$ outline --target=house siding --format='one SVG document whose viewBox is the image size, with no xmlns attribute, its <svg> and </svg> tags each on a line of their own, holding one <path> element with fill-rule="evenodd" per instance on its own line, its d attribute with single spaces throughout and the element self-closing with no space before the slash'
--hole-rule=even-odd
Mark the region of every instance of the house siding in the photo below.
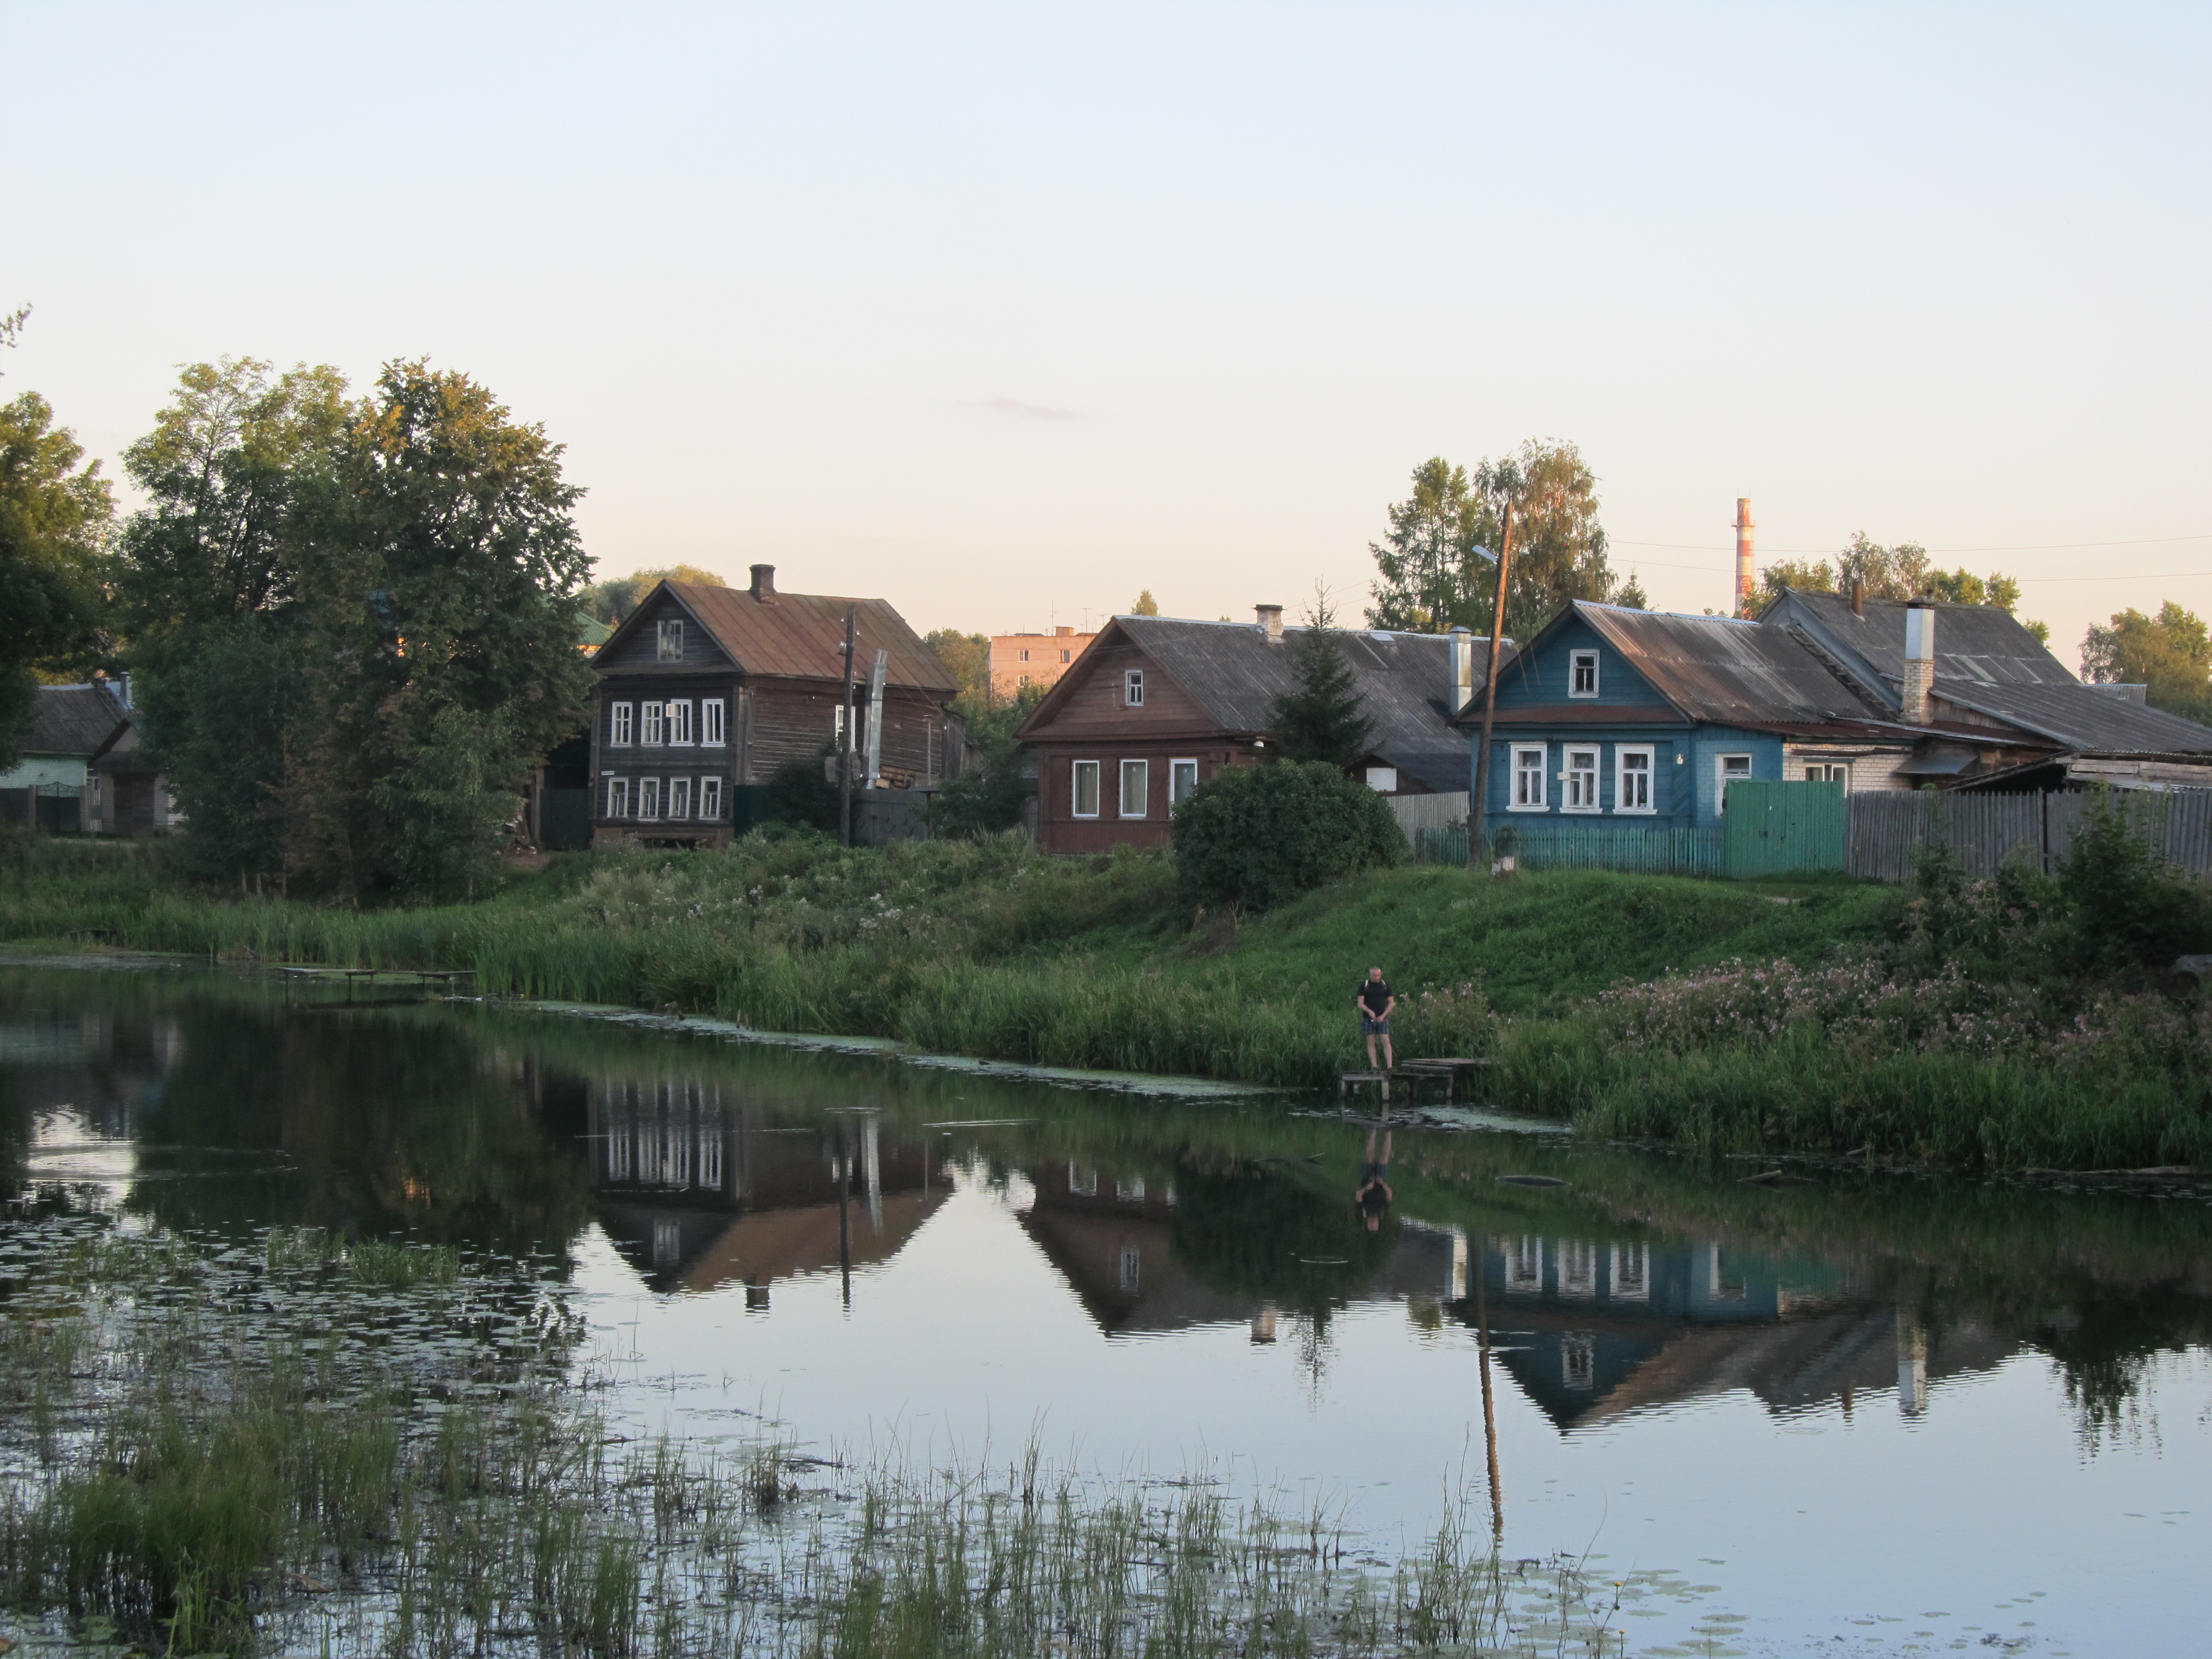
<svg viewBox="0 0 2212 1659">
<path fill-rule="evenodd" d="M 1161 848 L 1171 841 L 1170 769 L 1173 760 L 1196 760 L 1201 785 L 1229 765 L 1251 763 L 1249 744 L 1224 744 L 1218 738 L 1205 744 L 1136 737 L 1133 739 L 1089 743 L 1042 739 L 1035 745 L 1038 761 L 1038 840 L 1047 851 L 1073 854 L 1103 852 L 1117 847 Z M 1077 818 L 1073 811 L 1073 768 L 1077 761 L 1095 761 L 1100 767 L 1100 812 L 1095 818 Z M 1120 815 L 1120 766 L 1125 760 L 1146 763 L 1148 784 L 1145 813 L 1139 818 Z"/>
</svg>

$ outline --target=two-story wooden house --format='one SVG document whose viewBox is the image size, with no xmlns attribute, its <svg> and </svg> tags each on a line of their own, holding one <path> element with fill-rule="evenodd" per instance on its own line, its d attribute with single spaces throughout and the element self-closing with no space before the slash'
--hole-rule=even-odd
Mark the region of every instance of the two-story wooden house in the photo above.
<svg viewBox="0 0 2212 1659">
<path fill-rule="evenodd" d="M 869 678 L 880 653 L 885 665 L 878 777 L 886 787 L 931 787 L 962 768 L 965 730 L 950 707 L 958 688 L 945 665 L 886 601 L 778 592 L 771 565 L 754 565 L 747 590 L 667 580 L 658 585 L 599 648 L 592 661 L 599 678 L 591 745 L 593 841 L 720 846 L 763 818 L 767 781 L 787 761 L 816 761 L 842 733 L 845 626 L 848 608 L 856 617 L 852 719 L 856 753 L 868 752 Z"/>
</svg>

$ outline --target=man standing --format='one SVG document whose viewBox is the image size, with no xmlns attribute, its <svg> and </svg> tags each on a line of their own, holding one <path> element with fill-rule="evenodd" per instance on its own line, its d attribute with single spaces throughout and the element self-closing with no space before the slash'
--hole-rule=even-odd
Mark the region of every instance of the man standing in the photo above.
<svg viewBox="0 0 2212 1659">
<path fill-rule="evenodd" d="M 1386 1072 L 1395 1066 L 1391 1046 L 1389 1016 L 1395 1006 L 1395 995 L 1380 967 L 1373 967 L 1358 991 L 1355 1006 L 1359 1009 L 1362 1035 L 1364 1038 L 1370 1070 L 1376 1066 L 1376 1041 L 1380 1037 L 1382 1048 L 1382 1067 Z"/>
</svg>

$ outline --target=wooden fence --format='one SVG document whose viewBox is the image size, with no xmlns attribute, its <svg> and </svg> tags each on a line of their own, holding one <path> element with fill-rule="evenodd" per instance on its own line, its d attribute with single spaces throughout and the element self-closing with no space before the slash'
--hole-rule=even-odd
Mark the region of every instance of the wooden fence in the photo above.
<svg viewBox="0 0 2212 1659">
<path fill-rule="evenodd" d="M 1518 869 L 1587 868 L 1650 874 L 1715 876 L 1723 873 L 1723 835 L 1720 830 L 1599 823 L 1563 823 L 1556 822 L 1498 826 L 1492 848 L 1512 853 Z M 1463 825 L 1456 830 L 1423 830 L 1410 837 L 1418 862 L 1465 866 L 1468 853 L 1468 832 Z M 1509 844 L 1503 837 L 1507 830 L 1512 831 Z"/>
<path fill-rule="evenodd" d="M 1924 847 L 1949 844 L 1969 875 L 1988 876 L 2009 859 L 2020 859 L 2048 873 L 2055 873 L 2064 861 L 2096 797 L 2081 793 L 2015 795 L 1921 793 L 1868 793 L 1850 798 L 1847 868 L 1853 874 L 1897 883 L 1910 879 L 1914 859 Z M 2166 793 L 2118 791 L 2109 798 L 2147 843 L 2165 860 L 2197 876 L 2212 876 L 2212 792 L 2190 790 Z"/>
<path fill-rule="evenodd" d="M 1465 829 L 1470 811 L 1470 793 L 1462 792 L 1387 796 L 1387 799 L 1410 844 L 1415 845 L 1418 857 L 1419 837 L 1423 831 Z"/>
</svg>

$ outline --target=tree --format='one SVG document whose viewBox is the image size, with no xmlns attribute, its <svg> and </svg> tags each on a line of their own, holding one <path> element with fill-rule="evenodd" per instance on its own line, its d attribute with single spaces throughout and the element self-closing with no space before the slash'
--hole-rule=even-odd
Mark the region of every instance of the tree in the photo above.
<svg viewBox="0 0 2212 1659">
<path fill-rule="evenodd" d="M 1357 683 L 1346 664 L 1326 590 L 1318 587 L 1293 663 L 1299 689 L 1276 699 L 1270 719 L 1280 760 L 1322 762 L 1340 768 L 1351 766 L 1367 749 L 1374 728 L 1364 716 Z"/>
<path fill-rule="evenodd" d="M 1020 686 L 1012 699 L 966 715 L 969 761 L 961 775 L 945 781 L 931 811 L 932 835 L 946 838 L 976 836 L 1011 829 L 1020 823 L 1024 802 L 1035 793 L 1035 780 L 1027 775 L 1027 758 L 1014 736 L 1048 692 L 1047 685 L 1034 682 Z"/>
<path fill-rule="evenodd" d="M 1505 625 L 1508 636 L 1525 640 L 1570 600 L 1588 599 L 1643 607 L 1646 597 L 1633 577 L 1623 584 L 1608 568 L 1606 535 L 1599 521 L 1595 476 L 1572 443 L 1531 439 L 1514 455 L 1484 460 L 1471 472 L 1437 457 L 1413 470 L 1412 495 L 1389 508 L 1390 529 L 1383 543 L 1370 544 L 1378 577 L 1367 620 L 1375 627 L 1443 632 L 1461 625 L 1486 635 L 1492 629 L 1504 511 L 1510 503 L 1515 514 L 1511 574 L 1506 597 Z"/>
<path fill-rule="evenodd" d="M 2212 638 L 2204 622 L 2177 603 L 2168 599 L 2154 617 L 2130 608 L 2112 617 L 2109 625 L 2089 627 L 2081 648 L 2082 672 L 2094 684 L 2143 684 L 2149 705 L 2194 720 L 2212 718 Z"/>
<path fill-rule="evenodd" d="M 964 634 L 954 629 L 936 629 L 925 635 L 925 641 L 951 674 L 959 688 L 959 696 L 966 708 L 979 710 L 988 706 L 990 691 L 990 637 L 981 634 Z"/>
<path fill-rule="evenodd" d="M 1261 910 L 1362 869 L 1401 862 L 1407 847 L 1395 815 L 1382 796 L 1328 763 L 1285 762 L 1270 766 L 1227 766 L 1196 789 L 1174 811 L 1171 832 L 1181 891 L 1185 902 Z"/>
<path fill-rule="evenodd" d="M 1777 561 L 1763 568 L 1755 609 L 1774 601 L 1786 589 L 1810 592 L 1849 592 L 1854 581 L 1863 584 L 1866 598 L 1901 601 L 1924 597 L 1951 603 L 1993 606 L 2013 613 L 2021 599 L 2019 581 L 1996 572 L 1983 578 L 1961 568 L 1948 572 L 1934 565 L 1927 549 L 1910 542 L 1887 546 L 1873 542 L 1859 530 L 1832 563 L 1824 558 Z M 2041 642 L 2047 643 L 2049 628 L 2041 623 L 2022 623 Z"/>
<path fill-rule="evenodd" d="M 1147 617 L 1155 617 L 1159 615 L 1158 605 L 1149 588 L 1141 590 L 1132 607 L 1131 614 Z"/>
<path fill-rule="evenodd" d="M 80 466 L 83 453 L 70 429 L 54 426 L 52 407 L 34 392 L 0 405 L 0 769 L 15 764 L 33 714 L 40 672 L 82 671 L 95 660 L 102 643 L 101 568 L 112 509 L 111 492 L 96 461 Z"/>
<path fill-rule="evenodd" d="M 641 569 L 627 576 L 603 580 L 586 590 L 585 602 L 589 616 L 603 623 L 613 625 L 621 623 L 659 580 L 667 580 L 724 588 L 728 585 L 718 574 L 686 563 L 678 563 L 666 567 Z"/>
</svg>

